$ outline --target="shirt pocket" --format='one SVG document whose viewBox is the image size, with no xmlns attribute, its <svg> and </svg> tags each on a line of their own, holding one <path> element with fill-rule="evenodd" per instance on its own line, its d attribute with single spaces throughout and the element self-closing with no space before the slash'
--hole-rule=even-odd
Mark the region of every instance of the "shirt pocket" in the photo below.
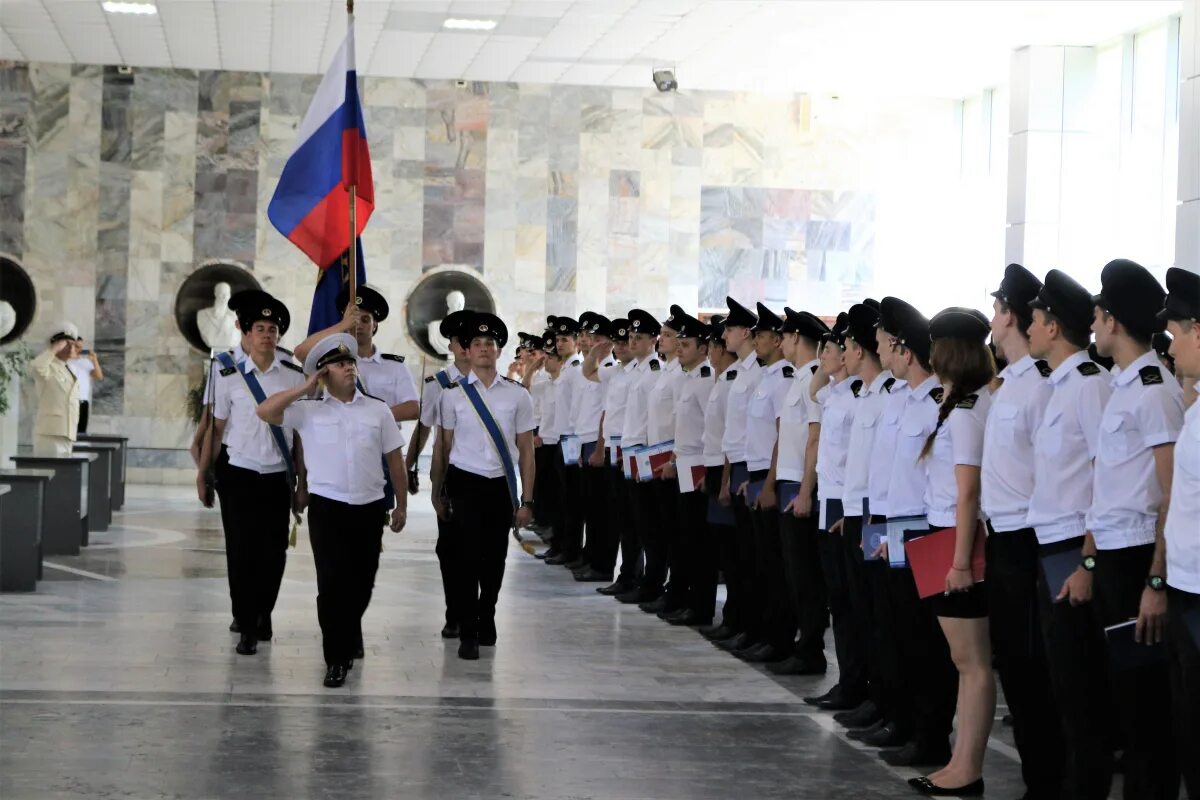
<svg viewBox="0 0 1200 800">
<path fill-rule="evenodd" d="M 880 410 L 876 408 L 862 408 L 855 414 L 855 426 L 865 429 L 874 429 L 879 421 L 881 414 Z"/>
<path fill-rule="evenodd" d="M 382 449 L 379 425 L 375 423 L 353 420 L 348 427 L 348 446 L 360 451 L 364 450 L 369 453 L 376 450 L 382 453 Z"/>
<path fill-rule="evenodd" d="M 1062 451 L 1065 437 L 1065 422 L 1063 418 L 1063 412 L 1060 410 L 1055 413 L 1046 417 L 1035 435 L 1035 447 L 1038 452 L 1046 456 L 1056 456 Z"/>
<path fill-rule="evenodd" d="M 1128 414 L 1112 414 L 1104 417 L 1101 422 L 1101 431 L 1099 453 L 1101 460 L 1107 463 L 1116 463 L 1124 460 L 1141 450 L 1141 434 L 1134 419 Z"/>
<path fill-rule="evenodd" d="M 997 440 L 1004 443 L 1008 443 L 1015 440 L 1020 432 L 1020 408 L 1014 405 L 1003 404 L 993 407 L 987 424 L 995 426 Z"/>
<path fill-rule="evenodd" d="M 826 408 L 822 415 L 821 424 L 821 437 L 828 437 L 831 444 L 838 445 L 845 443 L 848 431 L 847 414 L 840 408 Z"/>
<path fill-rule="evenodd" d="M 1186 425 L 1174 451 L 1174 459 L 1177 470 L 1193 482 L 1200 482 L 1200 425 L 1192 425 L 1190 431 Z M 1181 485 L 1181 489 L 1187 488 Z"/>
<path fill-rule="evenodd" d="M 317 420 L 312 426 L 312 435 L 315 444 L 324 445 L 336 445 L 339 440 L 340 425 L 334 420 Z"/>
<path fill-rule="evenodd" d="M 761 419 L 770 416 L 771 404 L 769 395 L 761 391 L 755 393 L 749 402 L 748 411 L 751 416 Z"/>
</svg>

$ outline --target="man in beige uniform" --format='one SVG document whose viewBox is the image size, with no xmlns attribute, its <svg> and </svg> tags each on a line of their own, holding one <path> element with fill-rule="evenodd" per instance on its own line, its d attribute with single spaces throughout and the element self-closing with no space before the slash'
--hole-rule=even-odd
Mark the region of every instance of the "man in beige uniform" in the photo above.
<svg viewBox="0 0 1200 800">
<path fill-rule="evenodd" d="M 34 455 L 44 457 L 62 457 L 70 455 L 76 438 L 79 415 L 79 396 L 77 380 L 66 363 L 73 355 L 73 343 L 80 337 L 77 327 L 67 321 L 56 326 L 48 347 L 31 362 L 38 400 L 33 436 Z"/>
</svg>

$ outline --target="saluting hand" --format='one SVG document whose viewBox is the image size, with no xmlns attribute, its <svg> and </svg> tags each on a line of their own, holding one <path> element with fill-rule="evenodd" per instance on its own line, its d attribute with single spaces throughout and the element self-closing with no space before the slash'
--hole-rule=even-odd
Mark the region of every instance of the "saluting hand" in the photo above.
<svg viewBox="0 0 1200 800">
<path fill-rule="evenodd" d="M 589 355 L 595 359 L 598 363 L 602 361 L 612 352 L 613 346 L 613 342 L 600 342 L 593 346 L 590 351 Z"/>
<path fill-rule="evenodd" d="M 390 529 L 394 532 L 400 532 L 405 526 L 407 518 L 406 508 L 398 506 L 392 510 L 390 518 Z"/>
<path fill-rule="evenodd" d="M 1168 600 L 1165 591 L 1157 591 L 1147 587 L 1143 591 L 1140 602 L 1139 611 L 1135 628 L 1135 640 L 1146 645 L 1152 645 L 1164 640 Z"/>
</svg>

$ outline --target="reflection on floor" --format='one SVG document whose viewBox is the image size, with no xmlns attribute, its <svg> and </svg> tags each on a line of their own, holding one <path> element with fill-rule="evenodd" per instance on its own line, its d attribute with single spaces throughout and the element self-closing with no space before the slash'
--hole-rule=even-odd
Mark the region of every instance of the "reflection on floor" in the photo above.
<svg viewBox="0 0 1200 800">
<path fill-rule="evenodd" d="M 365 623 L 366 655 L 342 690 L 325 689 L 316 614 L 314 571 L 304 532 L 290 557 L 274 624 L 276 638 L 251 658 L 234 654 L 220 519 L 183 490 L 131 486 L 126 508 L 80 557 L 51 557 L 36 594 L 0 594 L 0 798 L 375 798 L 649 798 L 660 799 L 875 798 L 916 797 L 901 779 L 917 773 L 888 768 L 871 751 L 848 741 L 830 717 L 799 702 L 835 678 L 777 678 L 715 649 L 691 629 L 678 629 L 594 593 L 595 584 L 576 584 L 567 573 L 511 549 L 498 619 L 499 643 L 476 662 L 463 662 L 439 636 L 443 599 L 433 546 L 436 531 L 426 495 L 412 498 L 409 530 L 388 537 L 372 606 Z M 989 795 L 1014 798 L 1022 793 L 1009 731 L 998 724 L 986 771 Z"/>
</svg>

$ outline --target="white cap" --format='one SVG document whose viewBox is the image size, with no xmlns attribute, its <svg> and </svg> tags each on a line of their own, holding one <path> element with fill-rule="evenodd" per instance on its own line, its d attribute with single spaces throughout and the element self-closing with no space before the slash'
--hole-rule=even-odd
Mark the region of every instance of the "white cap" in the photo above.
<svg viewBox="0 0 1200 800">
<path fill-rule="evenodd" d="M 51 337 L 51 342 L 63 338 L 69 338 L 73 340 L 80 338 L 79 330 L 73 323 L 66 321 L 62 321 L 52 329 L 54 332 Z"/>
<path fill-rule="evenodd" d="M 311 375 L 319 370 L 318 364 L 328 355 L 332 355 L 330 360 L 337 360 L 337 355 L 356 359 L 358 345 L 354 337 L 346 333 L 334 333 L 320 340 L 308 353 L 304 365 L 304 373 Z"/>
</svg>

